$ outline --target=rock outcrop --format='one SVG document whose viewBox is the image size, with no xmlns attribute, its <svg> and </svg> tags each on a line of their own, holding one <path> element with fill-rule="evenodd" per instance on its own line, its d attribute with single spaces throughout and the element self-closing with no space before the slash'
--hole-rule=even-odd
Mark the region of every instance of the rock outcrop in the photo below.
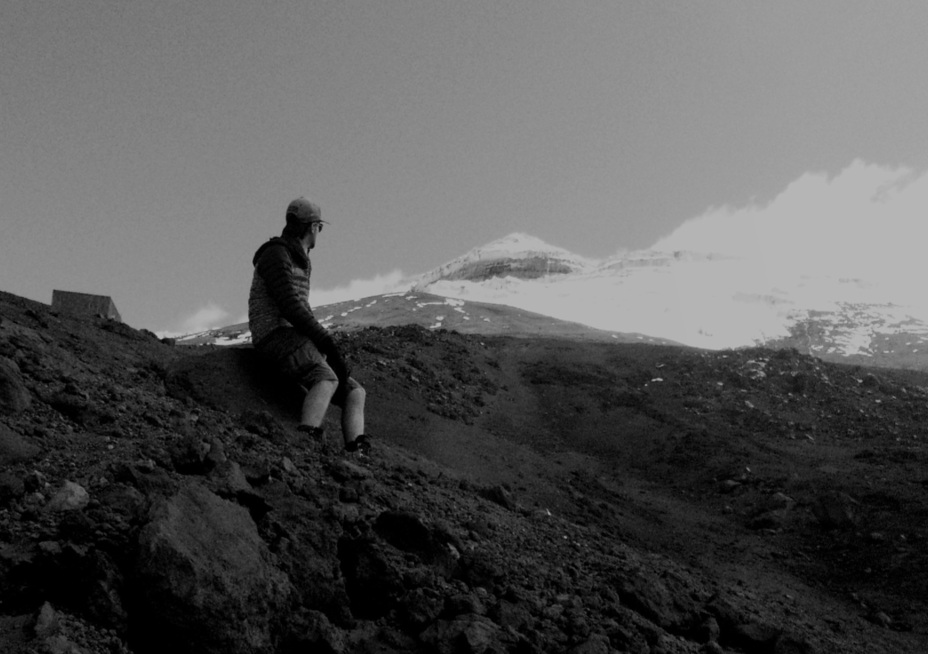
<svg viewBox="0 0 928 654">
<path fill-rule="evenodd" d="M 288 577 L 274 566 L 271 555 L 246 508 L 218 497 L 201 484 L 185 482 L 176 494 L 155 503 L 149 521 L 140 532 L 138 559 L 134 573 L 138 585 L 135 610 L 139 617 L 135 627 L 139 651 L 145 652 L 145 643 L 152 643 L 151 652 L 173 651 L 194 654 L 270 654 L 276 650 L 281 629 L 280 620 L 287 613 L 292 590 Z"/>
</svg>

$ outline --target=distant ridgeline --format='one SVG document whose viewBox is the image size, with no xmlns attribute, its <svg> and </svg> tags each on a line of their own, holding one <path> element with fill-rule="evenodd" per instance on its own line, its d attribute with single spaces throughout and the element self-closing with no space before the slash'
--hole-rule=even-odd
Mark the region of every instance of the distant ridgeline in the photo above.
<svg viewBox="0 0 928 654">
<path fill-rule="evenodd" d="M 84 315 L 100 316 L 122 322 L 121 317 L 111 297 L 91 294 L 54 290 L 52 300 L 52 309 L 66 313 Z"/>
</svg>

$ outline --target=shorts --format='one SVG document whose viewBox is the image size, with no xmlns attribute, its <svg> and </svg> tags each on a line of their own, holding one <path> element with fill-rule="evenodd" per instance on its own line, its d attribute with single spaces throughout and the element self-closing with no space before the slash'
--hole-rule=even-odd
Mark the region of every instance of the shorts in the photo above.
<svg viewBox="0 0 928 654">
<path fill-rule="evenodd" d="M 325 357 L 316 347 L 310 339 L 291 328 L 282 327 L 277 329 L 261 341 L 256 349 L 271 360 L 279 370 L 299 383 L 305 390 L 321 382 L 338 382 L 338 377 L 326 361 Z M 347 384 L 339 386 L 331 402 L 342 408 L 348 393 L 361 387 L 357 381 L 349 377 Z"/>
</svg>

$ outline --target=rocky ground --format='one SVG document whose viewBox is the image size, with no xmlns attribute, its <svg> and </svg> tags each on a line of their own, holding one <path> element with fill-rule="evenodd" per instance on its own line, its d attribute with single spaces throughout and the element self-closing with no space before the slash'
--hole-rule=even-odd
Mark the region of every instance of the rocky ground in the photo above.
<svg viewBox="0 0 928 654">
<path fill-rule="evenodd" d="M 376 436 L 373 456 L 362 458 L 342 452 L 334 409 L 323 441 L 307 441 L 294 430 L 300 395 L 294 388 L 274 380 L 249 348 L 176 347 L 114 321 L 57 315 L 45 305 L 0 293 L 0 651 L 12 653 L 426 652 L 449 653 L 928 652 L 928 554 L 928 474 L 924 473 L 928 379 L 922 373 L 842 367 L 791 351 L 765 349 L 711 352 L 656 345 L 470 335 L 413 327 L 364 328 L 339 337 L 357 376 L 368 389 L 368 431 Z"/>
</svg>

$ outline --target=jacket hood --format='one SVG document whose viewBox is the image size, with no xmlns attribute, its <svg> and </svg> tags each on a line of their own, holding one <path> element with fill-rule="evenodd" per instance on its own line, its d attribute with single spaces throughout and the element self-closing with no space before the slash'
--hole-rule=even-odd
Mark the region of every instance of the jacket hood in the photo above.
<svg viewBox="0 0 928 654">
<path fill-rule="evenodd" d="M 279 246 L 285 247 L 290 253 L 292 259 L 295 264 L 302 268 L 307 268 L 309 263 L 308 256 L 298 240 L 286 237 L 273 237 L 261 245 L 255 253 L 253 257 L 253 265 L 256 265 L 258 260 L 264 252 L 270 247 Z"/>
</svg>

